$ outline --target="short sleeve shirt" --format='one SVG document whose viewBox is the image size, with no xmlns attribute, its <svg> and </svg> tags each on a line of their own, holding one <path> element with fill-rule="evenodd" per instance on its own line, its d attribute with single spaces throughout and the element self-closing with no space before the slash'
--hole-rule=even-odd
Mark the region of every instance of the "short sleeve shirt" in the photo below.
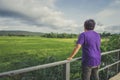
<svg viewBox="0 0 120 80">
<path fill-rule="evenodd" d="M 101 61 L 101 56 L 100 45 L 101 41 L 100 43 L 101 39 L 100 41 L 100 35 L 94 31 L 93 30 L 89 30 L 89 31 L 84 32 L 79 35 L 77 43 L 78 44 L 82 45 L 82 65 L 89 66 L 96 66 L 100 65 Z"/>
</svg>

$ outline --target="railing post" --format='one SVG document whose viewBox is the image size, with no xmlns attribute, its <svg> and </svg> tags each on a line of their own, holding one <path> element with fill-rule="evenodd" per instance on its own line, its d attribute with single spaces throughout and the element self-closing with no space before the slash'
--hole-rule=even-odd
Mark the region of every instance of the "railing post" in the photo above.
<svg viewBox="0 0 120 80">
<path fill-rule="evenodd" d="M 118 51 L 117 59 L 120 60 L 120 51 Z M 119 65 L 120 63 L 118 63 L 117 66 L 117 74 L 119 71 Z"/>
<path fill-rule="evenodd" d="M 107 69 L 107 73 L 106 80 L 110 79 L 109 78 L 109 66 Z"/>
<path fill-rule="evenodd" d="M 119 62 L 117 65 L 117 74 L 119 71 Z"/>
<path fill-rule="evenodd" d="M 119 61 L 120 59 L 120 51 L 118 51 L 118 56 L 117 57 Z"/>
<path fill-rule="evenodd" d="M 118 51 L 118 60 L 120 60 L 120 51 Z M 118 73 L 120 70 L 120 63 L 118 63 Z"/>
<path fill-rule="evenodd" d="M 70 62 L 67 63 L 63 65 L 63 71 L 64 69 L 63 73 L 63 76 L 64 80 L 70 80 Z"/>
</svg>

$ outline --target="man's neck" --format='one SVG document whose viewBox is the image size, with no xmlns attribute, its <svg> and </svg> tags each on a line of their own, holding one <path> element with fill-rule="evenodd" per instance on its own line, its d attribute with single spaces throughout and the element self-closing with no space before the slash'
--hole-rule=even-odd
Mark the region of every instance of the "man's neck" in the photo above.
<svg viewBox="0 0 120 80">
<path fill-rule="evenodd" d="M 86 30 L 86 29 L 83 31 L 87 32 L 88 31 L 92 31 L 90 30 Z"/>
</svg>

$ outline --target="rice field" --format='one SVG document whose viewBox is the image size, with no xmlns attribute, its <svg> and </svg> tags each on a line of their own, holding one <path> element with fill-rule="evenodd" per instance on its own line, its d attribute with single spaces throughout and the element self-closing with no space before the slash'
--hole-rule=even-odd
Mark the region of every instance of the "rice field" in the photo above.
<svg viewBox="0 0 120 80">
<path fill-rule="evenodd" d="M 67 39 L 51 38 L 34 37 L 17 37 L 13 36 L 11 37 L 5 36 L 1 36 L 0 39 L 0 72 L 1 72 L 17 69 L 31 66 L 43 64 L 52 62 L 61 60 L 65 60 L 71 53 L 75 45 L 76 39 L 78 38 L 74 39 L 75 38 L 71 39 Z M 81 54 L 76 55 L 78 56 Z"/>
</svg>

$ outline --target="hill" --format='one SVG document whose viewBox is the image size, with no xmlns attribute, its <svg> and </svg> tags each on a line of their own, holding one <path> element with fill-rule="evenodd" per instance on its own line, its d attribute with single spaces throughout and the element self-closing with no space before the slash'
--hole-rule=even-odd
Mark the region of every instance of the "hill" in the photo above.
<svg viewBox="0 0 120 80">
<path fill-rule="evenodd" d="M 20 31 L 14 30 L 16 31 L 0 31 L 0 36 L 40 36 L 44 34 L 40 32 L 34 32 L 24 31 Z"/>
<path fill-rule="evenodd" d="M 0 36 L 37 36 L 49 38 L 77 38 L 78 34 L 74 34 L 70 33 L 72 34 L 64 33 L 52 33 L 54 32 L 48 33 L 35 32 L 23 31 L 0 31 Z"/>
</svg>

